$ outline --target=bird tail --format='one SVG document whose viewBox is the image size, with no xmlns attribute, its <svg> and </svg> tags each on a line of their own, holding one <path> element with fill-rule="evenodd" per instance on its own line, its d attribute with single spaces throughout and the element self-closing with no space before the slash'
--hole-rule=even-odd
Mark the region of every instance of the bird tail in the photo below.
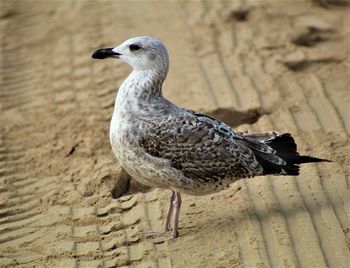
<svg viewBox="0 0 350 268">
<path fill-rule="evenodd" d="M 316 157 L 300 155 L 297 151 L 297 146 L 293 137 L 288 133 L 286 133 L 269 140 L 266 140 L 264 143 L 272 148 L 276 151 L 276 155 L 283 159 L 286 163 L 286 165 L 277 165 L 268 161 L 264 158 L 258 157 L 257 161 L 258 160 L 262 166 L 264 171 L 264 175 L 270 174 L 293 175 L 299 175 L 299 171 L 300 169 L 299 165 L 304 163 L 325 162 L 331 162 L 330 160 L 317 158 Z"/>
</svg>

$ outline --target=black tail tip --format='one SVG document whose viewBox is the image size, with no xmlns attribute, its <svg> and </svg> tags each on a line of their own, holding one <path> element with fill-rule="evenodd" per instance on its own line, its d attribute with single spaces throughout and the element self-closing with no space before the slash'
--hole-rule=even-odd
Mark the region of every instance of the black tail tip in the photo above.
<svg viewBox="0 0 350 268">
<path fill-rule="evenodd" d="M 318 158 L 316 157 L 299 155 L 297 151 L 297 144 L 296 144 L 294 139 L 290 133 L 285 133 L 281 135 L 280 135 L 275 138 L 268 141 L 267 140 L 267 144 L 277 151 L 277 155 L 278 155 L 288 163 L 291 164 L 314 163 L 312 162 L 332 162 L 331 160 Z"/>
<path fill-rule="evenodd" d="M 307 163 L 324 162 L 334 162 L 332 161 L 327 159 L 323 159 L 310 156 L 299 156 L 298 159 L 298 163 L 302 164 L 303 163 Z"/>
<path fill-rule="evenodd" d="M 319 158 L 311 156 L 304 156 L 299 154 L 297 150 L 297 145 L 294 139 L 290 133 L 285 133 L 265 142 L 265 143 L 277 151 L 275 153 L 287 163 L 284 165 L 276 165 L 268 161 L 259 158 L 260 162 L 264 169 L 264 174 L 270 174 L 293 175 L 299 175 L 300 169 L 300 164 L 308 163 L 327 162 L 332 162 L 331 160 Z"/>
</svg>

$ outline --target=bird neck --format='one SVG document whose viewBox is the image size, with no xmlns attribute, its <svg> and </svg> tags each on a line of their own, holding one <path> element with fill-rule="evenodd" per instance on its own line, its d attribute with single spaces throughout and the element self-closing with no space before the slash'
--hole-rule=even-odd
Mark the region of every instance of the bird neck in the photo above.
<svg viewBox="0 0 350 268">
<path fill-rule="evenodd" d="M 166 77 L 166 73 L 162 73 L 159 69 L 152 69 L 148 70 L 134 70 L 129 76 L 126 81 L 127 86 L 129 89 L 129 93 L 138 99 L 143 100 L 151 101 L 153 99 L 157 97 L 162 96 L 162 85 Z"/>
<path fill-rule="evenodd" d="M 115 113 L 126 112 L 132 112 L 136 110 L 142 110 L 154 102 L 160 99 L 163 99 L 162 90 L 162 85 L 165 79 L 167 71 L 162 73 L 157 70 L 133 70 L 132 72 L 119 88 L 115 104 Z"/>
</svg>

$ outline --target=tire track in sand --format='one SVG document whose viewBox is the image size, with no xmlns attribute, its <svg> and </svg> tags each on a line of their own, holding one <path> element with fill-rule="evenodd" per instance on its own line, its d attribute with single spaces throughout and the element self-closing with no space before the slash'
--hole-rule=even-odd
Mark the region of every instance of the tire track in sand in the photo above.
<svg viewBox="0 0 350 268">
<path fill-rule="evenodd" d="M 26 54 L 25 44 L 30 47 L 41 41 L 49 33 L 40 31 L 54 12 L 53 6 L 47 5 L 32 6 L 30 2 L 19 2 L 8 3 L 8 13 L 14 11 L 14 17 L 9 20 L 4 36 L 7 43 L 2 48 L 3 57 L 1 86 L 5 89 L 1 91 L 1 108 L 5 115 L 1 120 L 12 120 L 11 115 L 19 116 L 15 122 L 9 122 L 9 130 L 5 130 L 1 140 L 1 161 L 0 246 L 1 250 L 0 265 L 38 265 L 43 264 L 56 267 L 89 267 L 96 266 L 111 267 L 131 265 L 136 266 L 140 265 L 154 267 L 171 267 L 171 261 L 165 256 L 151 258 L 149 252 L 164 251 L 164 242 L 153 243 L 140 236 L 140 230 L 158 228 L 162 221 L 162 208 L 154 192 L 123 197 L 108 205 L 101 207 L 93 206 L 81 207 L 74 205 L 55 205 L 45 202 L 66 188 L 74 190 L 75 185 L 63 184 L 67 175 L 57 176 L 40 175 L 37 170 L 36 156 L 41 139 L 48 141 L 34 121 L 38 114 L 43 114 L 38 123 L 46 124 L 45 120 L 50 117 L 57 121 L 57 115 L 77 109 L 83 109 L 93 90 L 88 88 L 99 86 L 105 81 L 97 81 L 98 73 L 91 75 L 94 71 L 85 59 L 92 49 L 92 45 L 82 48 L 80 41 L 86 37 L 73 35 L 71 31 L 60 39 L 58 46 L 46 45 L 30 55 Z M 111 106 L 105 104 L 105 97 L 100 93 L 88 104 L 88 108 L 107 109 L 109 114 L 101 114 L 104 120 L 109 119 Z M 107 97 L 113 100 L 115 91 L 107 90 Z M 42 63 L 50 58 L 50 63 L 45 70 Z M 26 122 L 25 128 L 16 129 L 16 124 L 22 124 Z M 56 5 L 58 12 L 67 7 Z M 32 164 L 36 165 L 32 170 L 24 168 Z M 21 47 L 9 47 L 20 42 Z M 16 32 L 17 37 L 10 35 L 12 31 Z M 47 146 L 55 146 L 56 142 Z M 81 27 L 73 24 L 72 27 Z"/>
<path fill-rule="evenodd" d="M 148 4 L 138 3 L 135 9 L 128 9 L 128 5 L 69 1 L 32 5 L 31 1 L 4 1 L 0 10 L 5 14 L 0 21 L 1 49 L 1 121 L 7 125 L 1 128 L 0 157 L 0 246 L 1 252 L 0 265 L 75 267 L 87 266 L 176 267 L 220 266 L 225 267 L 253 266 L 264 267 L 304 267 L 346 266 L 349 246 L 349 207 L 346 157 L 339 148 L 348 146 L 348 138 L 337 135 L 348 130 L 341 95 L 332 91 L 330 79 L 324 63 L 310 63 L 304 71 L 289 71 L 283 64 L 292 52 L 300 51 L 314 62 L 323 46 L 316 46 L 309 49 L 297 48 L 290 42 L 298 12 L 293 5 L 285 4 L 283 10 L 274 2 L 248 4 L 242 1 L 228 2 L 212 1 L 200 3 L 171 3 L 163 10 L 160 3 Z M 128 37 L 151 31 L 170 41 L 169 49 L 184 62 L 174 60 L 176 79 L 169 77 L 170 96 L 176 100 L 203 110 L 234 106 L 244 109 L 260 107 L 272 113 L 264 116 L 252 127 L 244 127 L 258 131 L 273 129 L 293 132 L 303 152 L 330 157 L 330 147 L 339 163 L 315 165 L 303 168 L 303 175 L 297 178 L 281 177 L 268 177 L 236 182 L 228 191 L 206 197 L 184 197 L 181 237 L 174 241 L 166 238 L 146 238 L 138 231 L 161 228 L 166 201 L 164 192 L 159 190 L 129 195 L 113 200 L 109 195 L 117 179 L 113 167 L 118 165 L 106 160 L 111 152 L 105 139 L 114 99 L 115 89 L 130 70 L 118 63 L 107 61 L 103 64 L 91 64 L 87 56 L 97 47 L 113 44 Z M 310 6 L 309 14 L 336 16 Z M 177 50 L 184 45 L 192 46 L 192 54 Z M 181 73 L 187 64 L 195 69 L 196 63 L 199 70 Z M 185 35 L 180 39 L 170 39 L 175 31 Z M 147 19 L 148 23 L 141 25 L 131 18 Z M 323 118 L 325 112 L 319 103 L 323 103 L 331 122 Z M 189 88 L 184 98 L 180 93 L 185 84 Z M 159 19 L 170 27 L 165 34 Z M 117 18 L 120 40 L 115 40 Z M 246 19 L 237 21 L 237 15 L 245 13 Z M 323 68 L 313 69 L 313 64 L 321 64 Z M 339 82 L 337 92 L 345 87 Z M 329 68 L 341 68 L 339 63 Z M 315 73 L 309 77 L 308 68 Z M 265 16 L 271 18 L 270 22 L 264 21 Z M 155 10 L 160 18 L 153 18 Z M 62 162 L 63 168 L 55 167 Z M 325 47 L 332 45 L 331 40 Z"/>
<path fill-rule="evenodd" d="M 241 261 L 249 265 L 260 265 L 278 267 L 286 266 L 299 267 L 316 266 L 320 267 L 333 266 L 345 267 L 349 260 L 348 247 L 346 232 L 349 225 L 348 218 L 349 203 L 346 182 L 346 177 L 342 171 L 342 164 L 330 164 L 310 165 L 304 168 L 300 177 L 293 179 L 284 177 L 280 178 L 264 178 L 248 181 L 244 184 L 248 191 L 240 191 L 237 210 L 241 213 L 244 207 L 251 216 L 246 218 L 254 228 L 247 229 L 248 223 L 242 224 L 240 220 L 235 220 L 235 233 L 239 240 Z M 344 120 L 341 116 L 345 112 L 339 112 L 335 107 L 342 107 L 329 100 L 320 77 L 326 77 L 315 75 L 311 80 L 306 76 L 298 75 L 294 78 L 288 74 L 274 79 L 276 67 L 271 64 L 278 57 L 268 58 L 272 53 L 262 51 L 259 35 L 262 31 L 257 28 L 252 33 L 248 27 L 238 23 L 233 23 L 231 31 L 236 44 L 228 57 L 231 61 L 230 70 L 239 73 L 235 80 L 243 107 L 255 102 L 257 107 L 278 108 L 276 101 L 282 102 L 284 106 L 290 106 L 290 109 L 280 108 L 275 113 L 261 118 L 257 124 L 259 132 L 271 129 L 292 132 L 300 143 L 301 151 L 305 148 L 310 151 L 314 148 L 321 148 L 315 139 L 310 145 L 305 136 L 309 131 L 308 137 L 312 136 L 311 131 L 321 131 L 330 141 L 340 133 L 346 134 Z M 224 25 L 218 23 L 218 17 L 206 22 L 207 13 L 199 17 L 208 27 L 204 26 L 193 35 L 198 37 L 199 43 L 203 44 L 202 50 L 214 54 L 216 49 L 222 49 L 216 44 L 204 42 L 209 39 L 208 32 L 217 25 L 221 26 L 220 30 L 225 31 Z M 252 231 L 259 241 L 256 247 L 264 252 L 263 257 L 259 251 L 251 251 L 252 239 L 249 246 L 249 237 Z M 285 32 L 293 32 L 297 30 L 289 25 L 291 17 L 286 15 Z M 295 81 L 308 84 L 309 89 L 301 87 L 297 89 L 291 86 Z M 298 98 L 300 108 L 296 109 L 293 103 L 294 98 L 301 96 L 302 102 Z M 265 11 L 271 15 L 275 11 L 266 4 Z M 254 92 L 248 94 L 251 98 L 244 98 L 247 89 Z M 306 98 L 302 96 L 305 92 L 313 95 Z M 286 52 L 296 49 L 287 46 Z M 213 77 L 211 84 L 219 83 Z M 232 5 L 230 10 L 235 10 L 236 6 Z M 248 6 L 247 10 L 251 10 L 255 7 Z M 310 19 L 312 23 L 319 23 L 317 21 Z M 292 100 L 287 98 L 294 94 Z M 248 56 L 243 54 L 249 50 Z M 300 135 L 304 135 L 304 139 L 300 139 Z M 214 33 L 216 40 L 220 40 Z M 221 14 L 226 14 L 223 9 Z M 314 53 L 308 52 L 314 57 Z M 269 86 L 268 91 L 264 88 Z M 289 121 L 288 126 L 284 123 Z"/>
</svg>

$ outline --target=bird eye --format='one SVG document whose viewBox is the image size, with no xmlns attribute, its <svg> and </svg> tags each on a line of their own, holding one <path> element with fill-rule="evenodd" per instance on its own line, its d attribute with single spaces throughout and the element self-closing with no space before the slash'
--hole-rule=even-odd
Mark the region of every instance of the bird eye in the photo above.
<svg viewBox="0 0 350 268">
<path fill-rule="evenodd" d="M 139 50 L 141 47 L 139 45 L 135 44 L 131 44 L 129 47 L 130 50 L 133 51 Z"/>
</svg>

